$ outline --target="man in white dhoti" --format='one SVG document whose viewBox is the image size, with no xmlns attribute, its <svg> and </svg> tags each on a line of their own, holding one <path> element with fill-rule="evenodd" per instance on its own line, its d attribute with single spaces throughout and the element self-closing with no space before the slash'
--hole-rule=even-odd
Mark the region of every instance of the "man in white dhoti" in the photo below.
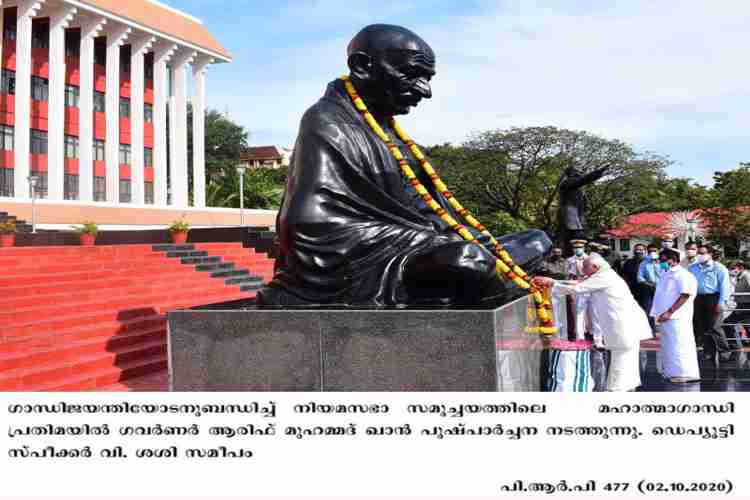
<svg viewBox="0 0 750 500">
<path fill-rule="evenodd" d="M 629 391 L 634 390 L 641 385 L 639 363 L 640 340 L 651 338 L 651 329 L 646 315 L 634 298 L 627 284 L 607 263 L 600 255 L 591 255 L 584 260 L 583 267 L 584 279 L 578 282 L 565 282 L 555 281 L 549 278 L 535 278 L 536 286 L 551 287 L 553 296 L 589 294 L 589 306 L 594 312 L 593 333 L 602 337 L 604 347 L 611 352 L 610 368 L 607 379 L 607 391 Z"/>
<path fill-rule="evenodd" d="M 673 383 L 685 383 L 698 381 L 700 377 L 697 351 L 693 329 L 693 319 L 694 303 L 697 293 L 698 286 L 696 278 L 680 265 L 681 259 L 679 253 L 671 249 L 664 249 L 660 254 L 660 259 L 665 270 L 657 284 L 651 314 L 660 326 L 661 342 L 662 375 Z"/>
</svg>

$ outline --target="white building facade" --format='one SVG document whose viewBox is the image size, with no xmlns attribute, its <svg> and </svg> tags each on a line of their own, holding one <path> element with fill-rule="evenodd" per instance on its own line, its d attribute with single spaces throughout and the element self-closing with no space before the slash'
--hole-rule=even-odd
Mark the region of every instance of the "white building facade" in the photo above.
<svg viewBox="0 0 750 500">
<path fill-rule="evenodd" d="M 49 203 L 129 207 L 205 208 L 205 133 L 206 73 L 211 64 L 232 61 L 228 52 L 218 43 L 199 20 L 153 0 L 0 0 L 0 21 L 3 27 L 2 46 L 2 84 L 0 88 L 0 201 L 24 202 L 32 197 L 31 184 L 36 184 L 33 196 Z M 188 102 L 192 103 L 192 153 L 189 157 Z"/>
</svg>

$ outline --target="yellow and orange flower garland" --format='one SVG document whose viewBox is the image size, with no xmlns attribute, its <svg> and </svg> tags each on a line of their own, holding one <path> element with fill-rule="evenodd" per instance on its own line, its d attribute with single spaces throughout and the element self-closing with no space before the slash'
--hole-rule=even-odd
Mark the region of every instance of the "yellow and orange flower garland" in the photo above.
<svg viewBox="0 0 750 500">
<path fill-rule="evenodd" d="M 552 310 L 549 295 L 534 286 L 526 272 L 514 263 L 511 256 L 486 228 L 455 198 L 416 144 L 397 123 L 393 117 L 389 123 L 399 138 L 408 147 L 432 181 L 436 189 L 444 195 L 457 214 L 473 227 L 489 238 L 497 260 L 497 272 L 500 277 L 505 277 L 521 288 L 530 292 L 534 301 L 536 314 L 540 327 L 529 331 L 550 335 L 556 332 L 551 312 Z M 452 217 L 430 194 L 416 176 L 396 145 L 372 116 L 362 98 L 358 95 L 354 86 L 348 76 L 342 76 L 346 90 L 354 105 L 374 132 L 387 146 L 399 165 L 403 174 L 428 206 L 447 224 L 467 241 L 482 245 L 471 232 Z"/>
</svg>

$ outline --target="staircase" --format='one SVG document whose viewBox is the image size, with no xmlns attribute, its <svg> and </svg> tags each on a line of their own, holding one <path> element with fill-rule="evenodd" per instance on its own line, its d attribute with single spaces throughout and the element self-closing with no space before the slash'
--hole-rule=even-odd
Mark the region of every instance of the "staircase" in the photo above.
<svg viewBox="0 0 750 500">
<path fill-rule="evenodd" d="M 163 379 L 167 365 L 166 348 L 166 312 L 177 309 L 254 297 L 258 287 L 272 276 L 273 262 L 264 255 L 242 247 L 240 243 L 204 243 L 184 246 L 127 245 L 84 247 L 20 247 L 0 249 L 0 288 L 3 298 L 0 308 L 0 391 L 43 391 L 128 390 L 131 380 L 135 389 L 140 378 L 147 377 Z"/>
<path fill-rule="evenodd" d="M 19 220 L 14 216 L 6 212 L 0 212 L 0 223 L 11 222 L 15 222 L 16 226 L 16 231 L 23 233 L 28 233 L 32 232 L 32 225 L 23 220 Z"/>
</svg>

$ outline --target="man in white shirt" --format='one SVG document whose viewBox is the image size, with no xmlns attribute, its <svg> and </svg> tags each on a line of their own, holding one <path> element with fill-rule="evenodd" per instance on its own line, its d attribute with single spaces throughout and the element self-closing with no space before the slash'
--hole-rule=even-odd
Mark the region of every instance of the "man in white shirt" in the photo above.
<svg viewBox="0 0 750 500">
<path fill-rule="evenodd" d="M 585 259 L 583 263 L 584 280 L 576 282 L 565 282 L 555 281 L 549 278 L 535 278 L 534 283 L 542 287 L 551 287 L 553 296 L 572 295 L 578 297 L 585 295 L 589 297 L 589 306 L 594 313 L 595 320 L 592 325 L 594 335 L 601 336 L 604 347 L 612 352 L 607 382 L 607 391 L 632 391 L 641 385 L 639 363 L 640 341 L 651 338 L 651 330 L 645 313 L 635 300 L 625 282 L 600 255 L 594 254 Z"/>
<path fill-rule="evenodd" d="M 655 292 L 651 315 L 660 326 L 661 339 L 662 375 L 673 383 L 681 383 L 694 382 L 700 379 L 697 351 L 692 323 L 695 298 L 697 294 L 698 285 L 694 276 L 680 265 L 680 254 L 672 249 L 663 249 L 659 256 L 665 271 L 661 276 Z"/>
<path fill-rule="evenodd" d="M 568 340 L 583 340 L 586 333 L 590 333 L 590 316 L 588 313 L 588 305 L 589 297 L 584 294 L 567 298 L 568 318 L 568 324 L 569 330 L 575 337 Z M 585 249 L 587 242 L 586 240 L 577 239 L 570 241 L 574 255 L 567 259 L 568 267 L 568 279 L 573 280 L 579 280 L 584 277 L 583 266 L 585 260 L 588 256 Z"/>
</svg>

